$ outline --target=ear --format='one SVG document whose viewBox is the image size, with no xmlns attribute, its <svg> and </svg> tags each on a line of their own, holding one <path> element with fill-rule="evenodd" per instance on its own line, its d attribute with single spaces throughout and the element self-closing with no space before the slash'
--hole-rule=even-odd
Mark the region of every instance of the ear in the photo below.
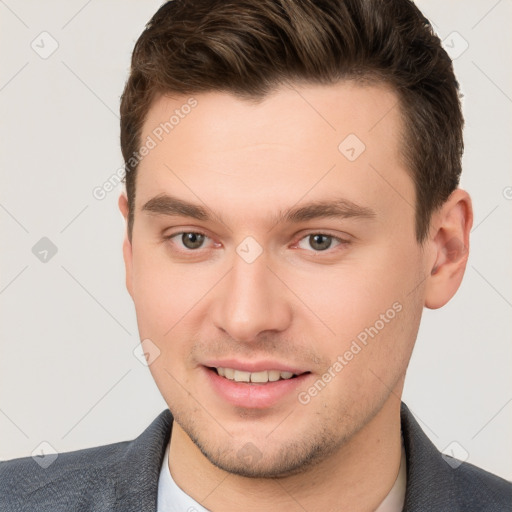
<svg viewBox="0 0 512 512">
<path fill-rule="evenodd" d="M 123 243 L 123 256 L 125 264 L 126 280 L 126 286 L 129 293 L 133 299 L 132 286 L 133 265 L 132 258 L 132 245 L 129 239 L 128 234 L 128 216 L 129 210 L 127 197 L 124 192 L 119 196 L 118 205 L 122 215 L 123 215 L 125 222 L 125 233 Z"/>
<path fill-rule="evenodd" d="M 461 189 L 456 189 L 438 211 L 432 214 L 430 235 L 428 243 L 430 247 L 429 252 L 432 256 L 429 265 L 430 274 L 426 281 L 425 298 L 425 306 L 431 309 L 436 309 L 445 305 L 453 296 L 460 286 L 465 270 L 469 253 L 469 236 L 473 221 L 473 213 L 471 199 L 468 193 Z"/>
</svg>

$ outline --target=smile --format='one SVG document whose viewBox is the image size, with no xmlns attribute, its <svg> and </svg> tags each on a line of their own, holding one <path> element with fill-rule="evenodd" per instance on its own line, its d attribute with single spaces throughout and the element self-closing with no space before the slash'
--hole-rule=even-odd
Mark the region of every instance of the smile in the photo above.
<svg viewBox="0 0 512 512">
<path fill-rule="evenodd" d="M 214 369 L 218 375 L 225 378 L 236 382 L 253 383 L 263 384 L 269 382 L 275 382 L 281 380 L 287 380 L 297 376 L 293 372 L 274 370 L 266 370 L 255 372 L 243 371 L 230 368 L 219 367 Z"/>
<path fill-rule="evenodd" d="M 220 362 L 202 365 L 203 374 L 206 378 L 207 387 L 212 390 L 215 396 L 224 402 L 236 407 L 255 409 L 267 409 L 285 401 L 295 403 L 298 388 L 304 387 L 314 377 L 311 372 L 279 363 L 274 366 L 271 361 L 250 364 L 237 362 L 233 360 L 231 362 L 225 361 L 221 366 Z M 276 366 L 281 368 L 275 370 Z"/>
</svg>

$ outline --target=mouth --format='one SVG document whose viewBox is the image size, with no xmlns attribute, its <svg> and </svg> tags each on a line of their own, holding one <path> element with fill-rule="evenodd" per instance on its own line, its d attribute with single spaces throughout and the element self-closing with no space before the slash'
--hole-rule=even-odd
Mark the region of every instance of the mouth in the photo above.
<svg viewBox="0 0 512 512">
<path fill-rule="evenodd" d="M 276 369 L 271 362 L 266 370 L 262 363 L 252 367 L 247 364 L 237 364 L 238 369 L 227 365 L 221 366 L 203 366 L 203 370 L 212 391 L 223 402 L 239 408 L 254 409 L 269 409 L 279 404 L 292 403 L 296 398 L 299 389 L 306 385 L 313 378 L 311 371 L 304 371 L 292 368 L 284 368 Z"/>
<path fill-rule="evenodd" d="M 266 384 L 270 382 L 277 382 L 283 380 L 292 379 L 311 372 L 294 373 L 289 371 L 271 370 L 265 370 L 254 372 L 245 371 L 231 368 L 221 367 L 208 367 L 208 369 L 216 373 L 221 377 L 239 383 L 262 384 Z"/>
</svg>

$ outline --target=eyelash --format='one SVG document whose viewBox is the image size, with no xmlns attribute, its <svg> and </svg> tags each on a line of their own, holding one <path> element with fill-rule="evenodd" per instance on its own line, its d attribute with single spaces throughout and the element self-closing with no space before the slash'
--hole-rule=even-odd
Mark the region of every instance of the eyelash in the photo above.
<svg viewBox="0 0 512 512">
<path fill-rule="evenodd" d="M 320 232 L 311 232 L 301 237 L 298 241 L 293 244 L 293 248 L 294 247 L 298 246 L 300 242 L 310 237 L 315 235 L 319 235 L 330 238 L 333 242 L 334 241 L 338 243 L 334 247 L 346 246 L 350 244 L 348 240 L 337 237 L 328 233 Z M 177 237 L 180 237 L 185 234 L 193 234 L 205 236 L 205 240 L 210 239 L 205 233 L 197 231 L 181 231 L 168 236 L 164 236 L 164 240 L 172 243 L 172 240 Z M 316 254 L 329 254 L 333 252 L 333 247 L 329 246 L 326 250 L 315 250 L 307 251 Z M 190 249 L 185 247 L 178 250 L 185 253 L 189 253 L 200 252 L 203 248 L 202 246 L 197 249 Z M 217 246 L 221 246 L 218 243 Z"/>
</svg>

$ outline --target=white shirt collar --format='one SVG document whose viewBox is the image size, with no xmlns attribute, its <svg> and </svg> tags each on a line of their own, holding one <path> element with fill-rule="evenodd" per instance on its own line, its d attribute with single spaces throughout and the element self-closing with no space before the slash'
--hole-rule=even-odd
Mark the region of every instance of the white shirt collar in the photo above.
<svg viewBox="0 0 512 512">
<path fill-rule="evenodd" d="M 169 445 L 167 445 L 164 458 L 161 469 L 159 478 L 158 487 L 157 512 L 209 512 L 203 507 L 182 490 L 175 482 L 171 475 L 168 462 L 169 458 Z"/>
</svg>

